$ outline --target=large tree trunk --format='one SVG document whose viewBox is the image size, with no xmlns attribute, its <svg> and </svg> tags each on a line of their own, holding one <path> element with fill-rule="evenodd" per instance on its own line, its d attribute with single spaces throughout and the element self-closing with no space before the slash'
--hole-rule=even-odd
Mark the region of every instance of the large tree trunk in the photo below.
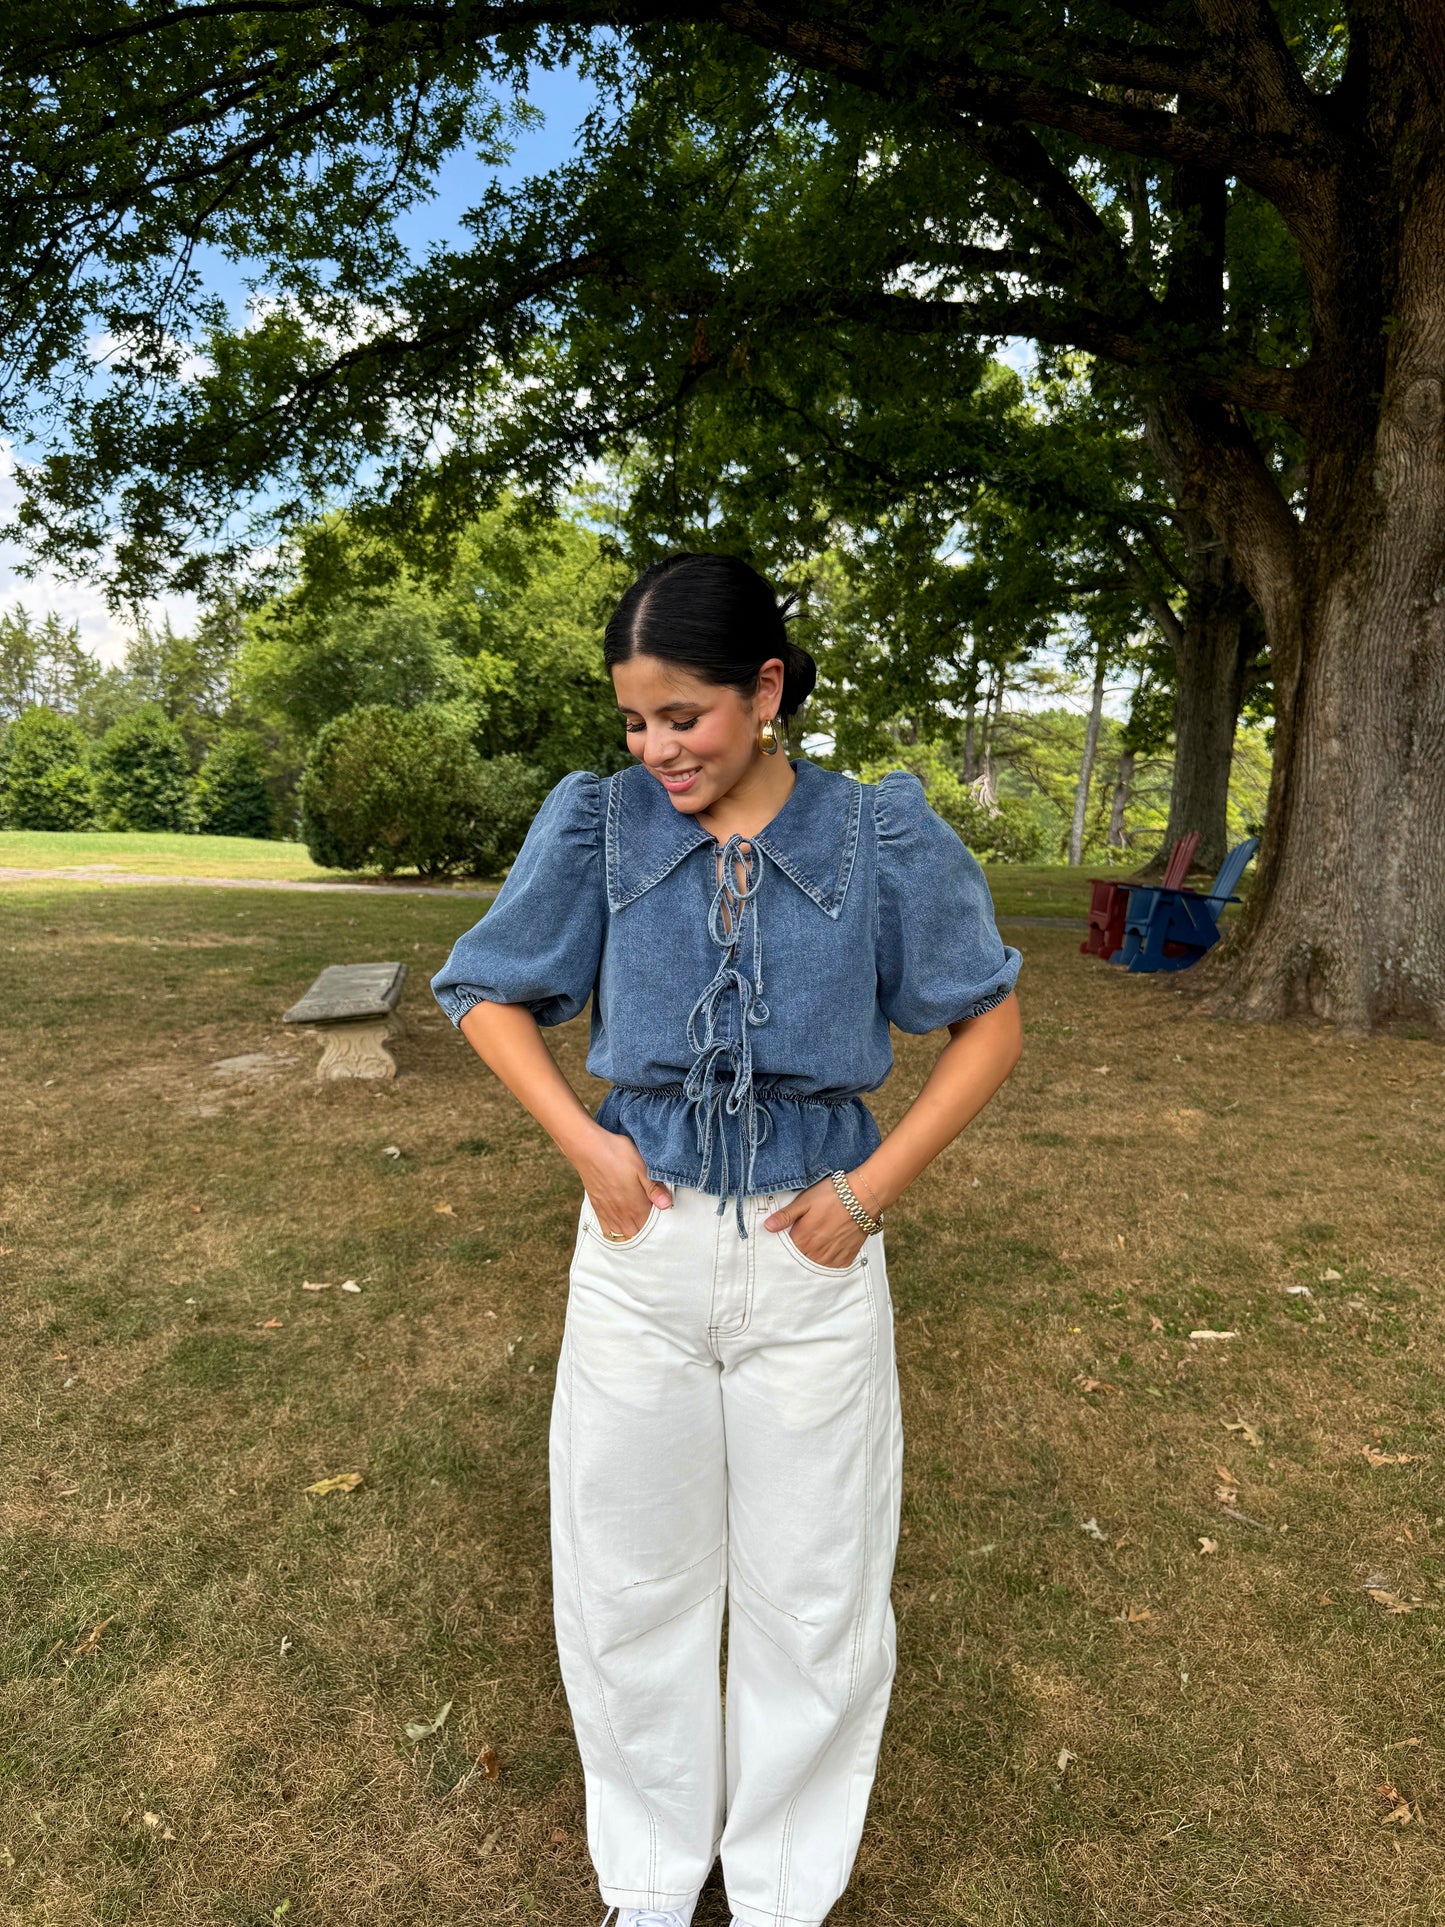
<svg viewBox="0 0 1445 1927">
<path fill-rule="evenodd" d="M 1250 649 L 1246 620 L 1251 600 L 1234 569 L 1224 545 L 1204 527 L 1199 541 L 1190 543 L 1187 567 L 1187 597 L 1181 636 L 1175 649 L 1174 766 L 1168 825 L 1163 846 L 1165 854 L 1179 838 L 1193 830 L 1201 832 L 1195 867 L 1215 871 L 1223 860 L 1228 844 L 1227 807 L 1234 738 L 1242 699 L 1245 668 Z"/>
<path fill-rule="evenodd" d="M 1146 434 L 1157 464 L 1180 502 L 1179 518 L 1185 553 L 1183 615 L 1151 596 L 1150 607 L 1173 653 L 1175 665 L 1174 770 L 1167 827 L 1160 848 L 1138 873 L 1144 877 L 1162 875 L 1173 845 L 1189 832 L 1200 831 L 1196 867 L 1217 870 L 1228 848 L 1227 807 L 1234 739 L 1242 699 L 1246 666 L 1255 644 L 1247 618 L 1252 598 L 1240 578 L 1226 544 L 1192 498 L 1179 446 L 1163 407 L 1153 403 L 1146 410 Z"/>
<path fill-rule="evenodd" d="M 1392 315 L 1383 353 L 1355 337 L 1353 369 L 1342 352 L 1328 379 L 1325 422 L 1338 426 L 1313 446 L 1308 519 L 1294 542 L 1258 514 L 1262 495 L 1245 502 L 1230 545 L 1265 610 L 1276 668 L 1277 732 L 1269 815 L 1249 914 L 1207 967 L 1203 981 L 1216 1010 L 1268 1020 L 1304 1014 L 1357 1030 L 1393 1020 L 1414 1020 L 1445 1032 L 1445 169 L 1414 180 L 1400 220 L 1398 251 L 1377 297 Z M 1357 235 L 1357 263 L 1371 251 Z"/>
</svg>

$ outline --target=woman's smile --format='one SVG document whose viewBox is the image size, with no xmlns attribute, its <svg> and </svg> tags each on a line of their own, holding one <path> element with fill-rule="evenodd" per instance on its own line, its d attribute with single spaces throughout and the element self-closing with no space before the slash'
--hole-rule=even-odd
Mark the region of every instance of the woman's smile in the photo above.
<svg viewBox="0 0 1445 1927">
<path fill-rule="evenodd" d="M 696 779 L 701 773 L 700 765 L 684 770 L 657 770 L 653 772 L 668 791 L 675 794 L 685 793 L 691 789 Z"/>
</svg>

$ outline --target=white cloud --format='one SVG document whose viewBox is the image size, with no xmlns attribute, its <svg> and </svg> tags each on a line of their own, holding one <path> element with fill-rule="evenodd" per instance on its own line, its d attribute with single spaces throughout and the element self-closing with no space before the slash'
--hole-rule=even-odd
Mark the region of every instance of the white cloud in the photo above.
<svg viewBox="0 0 1445 1927">
<path fill-rule="evenodd" d="M 66 578 L 44 570 L 27 579 L 19 573 L 25 555 L 14 543 L 0 542 L 0 607 L 13 607 L 18 603 L 38 618 L 53 613 L 66 623 L 77 625 L 83 645 L 104 664 L 120 660 L 131 632 L 131 624 L 108 607 L 100 581 L 89 578 Z M 194 596 L 160 597 L 145 607 L 146 620 L 158 623 L 168 616 L 178 630 L 193 626 L 199 610 Z M 0 521 L 9 520 L 19 502 L 11 448 L 0 446 Z"/>
</svg>

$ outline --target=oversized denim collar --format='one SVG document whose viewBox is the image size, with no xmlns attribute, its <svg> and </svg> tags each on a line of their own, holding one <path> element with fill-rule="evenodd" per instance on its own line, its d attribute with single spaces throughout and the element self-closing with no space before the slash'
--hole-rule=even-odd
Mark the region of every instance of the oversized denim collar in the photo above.
<svg viewBox="0 0 1445 1927">
<path fill-rule="evenodd" d="M 842 910 L 856 854 L 863 792 L 858 780 L 800 759 L 791 759 L 796 782 L 780 812 L 750 841 L 834 921 Z M 675 809 L 658 780 L 636 763 L 608 779 L 606 830 L 606 875 L 610 909 L 618 912 L 660 882 L 694 849 L 716 841 L 695 819 Z"/>
</svg>

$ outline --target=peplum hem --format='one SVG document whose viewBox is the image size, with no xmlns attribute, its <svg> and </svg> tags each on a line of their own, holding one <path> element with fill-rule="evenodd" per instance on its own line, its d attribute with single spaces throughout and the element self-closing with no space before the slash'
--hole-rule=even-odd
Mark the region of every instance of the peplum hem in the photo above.
<svg viewBox="0 0 1445 1927">
<path fill-rule="evenodd" d="M 752 1098 L 769 1119 L 748 1179 L 748 1196 L 803 1189 L 835 1170 L 854 1168 L 876 1149 L 882 1137 L 874 1117 L 858 1093 L 811 1094 L 755 1080 Z M 737 1119 L 723 1114 L 716 1128 L 736 1132 L 726 1175 L 719 1158 L 705 1170 L 692 1110 L 679 1083 L 654 1086 L 612 1085 L 597 1110 L 598 1123 L 629 1136 L 643 1158 L 650 1176 L 660 1182 L 687 1186 L 719 1198 L 719 1210 L 739 1195 L 736 1174 L 743 1167 L 745 1147 Z"/>
</svg>

